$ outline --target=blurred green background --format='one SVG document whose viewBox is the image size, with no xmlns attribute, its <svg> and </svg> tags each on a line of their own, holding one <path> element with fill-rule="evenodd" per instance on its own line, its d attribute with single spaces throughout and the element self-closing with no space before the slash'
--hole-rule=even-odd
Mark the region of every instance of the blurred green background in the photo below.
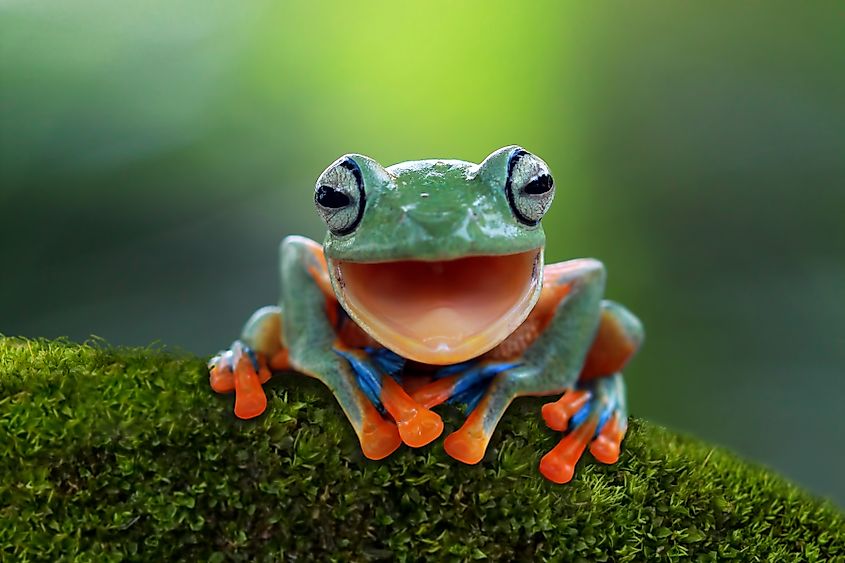
<svg viewBox="0 0 845 563">
<path fill-rule="evenodd" d="M 516 142 L 543 157 L 556 173 L 557 199 L 545 222 L 549 261 L 595 255 L 609 267 L 608 296 L 626 304 L 646 322 L 647 346 L 627 371 L 633 413 L 734 449 L 845 505 L 845 72 L 845 15 L 838 4 L 735 3 L 511 3 L 172 2 L 32 2 L 0 1 L 0 170 L 0 333 L 85 339 L 92 333 L 118 344 L 147 344 L 155 340 L 206 355 L 228 345 L 253 309 L 277 300 L 277 241 L 290 232 L 321 239 L 323 226 L 311 207 L 313 182 L 326 165 L 345 152 L 362 152 L 386 164 L 430 156 L 479 161 L 498 147 Z"/>
</svg>

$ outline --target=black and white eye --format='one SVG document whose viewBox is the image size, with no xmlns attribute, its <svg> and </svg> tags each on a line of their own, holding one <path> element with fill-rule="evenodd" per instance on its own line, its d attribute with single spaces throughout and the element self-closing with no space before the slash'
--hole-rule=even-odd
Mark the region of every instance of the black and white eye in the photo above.
<svg viewBox="0 0 845 563">
<path fill-rule="evenodd" d="M 327 225 L 330 231 L 336 235 L 343 235 L 351 233 L 357 226 L 363 215 L 365 204 L 365 194 L 361 170 L 354 160 L 348 157 L 344 157 L 334 163 L 321 174 L 316 185 L 314 197 L 316 209 Z"/>
<path fill-rule="evenodd" d="M 506 186 L 508 200 L 515 216 L 523 223 L 530 226 L 537 225 L 551 205 L 554 195 L 554 181 L 547 166 L 541 159 L 522 149 L 518 149 L 512 154 L 508 163 L 508 174 Z"/>
</svg>

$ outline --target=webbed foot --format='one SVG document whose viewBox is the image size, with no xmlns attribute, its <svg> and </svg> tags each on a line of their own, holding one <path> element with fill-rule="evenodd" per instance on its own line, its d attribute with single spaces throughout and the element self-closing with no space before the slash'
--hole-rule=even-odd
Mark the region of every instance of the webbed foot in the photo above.
<svg viewBox="0 0 845 563">
<path fill-rule="evenodd" d="M 379 412 L 389 414 L 395 422 L 401 441 L 411 447 L 421 447 L 435 440 L 443 432 L 443 423 L 440 416 L 419 403 L 410 396 L 394 378 L 402 366 L 401 358 L 391 353 L 386 353 L 381 349 L 343 349 L 335 348 L 335 352 L 347 360 L 355 373 L 360 388 Z"/>
<path fill-rule="evenodd" d="M 445 438 L 444 447 L 447 454 L 463 463 L 475 464 L 482 460 L 497 420 L 488 416 L 490 409 L 497 413 L 502 409 L 496 404 L 504 401 L 509 402 L 512 395 L 507 383 L 507 372 L 520 364 L 513 362 L 486 361 L 471 361 L 442 368 L 436 375 L 436 379 L 413 394 L 413 398 L 426 407 L 430 407 L 446 402 L 465 405 L 468 416 L 462 427 Z"/>
<path fill-rule="evenodd" d="M 255 352 L 239 340 L 234 342 L 231 348 L 213 357 L 209 362 L 209 378 L 212 389 L 218 393 L 229 393 L 234 391 L 236 396 L 234 410 L 236 416 L 242 419 L 247 419 L 256 417 L 263 413 L 266 408 L 267 402 L 262 386 L 272 375 L 266 358 L 262 355 Z"/>
<path fill-rule="evenodd" d="M 555 447 L 542 458 L 539 468 L 544 477 L 556 483 L 566 483 L 572 479 L 576 465 L 588 445 L 594 458 L 601 463 L 612 464 L 618 460 L 621 442 L 627 429 L 627 416 L 625 402 L 624 385 L 621 373 L 591 381 L 582 388 L 568 391 L 558 401 L 544 405 L 542 409 L 543 418 L 550 429 L 568 432 Z"/>
<path fill-rule="evenodd" d="M 592 396 L 591 391 L 584 389 L 567 391 L 557 402 L 544 404 L 541 410 L 543 419 L 548 427 L 553 430 L 560 431 L 565 431 L 569 424 L 570 419 L 585 406 Z"/>
<path fill-rule="evenodd" d="M 364 456 L 373 460 L 379 460 L 388 456 L 396 450 L 402 443 L 396 424 L 391 420 L 384 418 L 380 412 L 370 403 L 364 403 L 359 439 Z"/>
<path fill-rule="evenodd" d="M 473 410 L 461 428 L 450 434 L 444 441 L 444 449 L 448 455 L 457 460 L 470 465 L 479 463 L 483 458 L 490 440 L 492 432 L 485 427 L 483 417 L 479 415 L 479 411 Z"/>
</svg>

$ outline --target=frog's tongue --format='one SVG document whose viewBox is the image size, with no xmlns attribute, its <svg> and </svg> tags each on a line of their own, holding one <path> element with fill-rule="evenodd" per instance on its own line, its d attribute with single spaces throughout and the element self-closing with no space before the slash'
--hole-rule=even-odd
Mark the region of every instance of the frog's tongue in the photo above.
<svg viewBox="0 0 845 563">
<path fill-rule="evenodd" d="M 540 249 L 527 252 L 496 256 L 475 256 L 446 261 L 403 261 L 372 263 L 337 262 L 335 272 L 341 283 L 343 304 L 355 321 L 380 343 L 406 358 L 430 364 L 452 364 L 475 357 L 493 348 L 510 334 L 524 321 L 537 299 L 540 288 Z"/>
</svg>

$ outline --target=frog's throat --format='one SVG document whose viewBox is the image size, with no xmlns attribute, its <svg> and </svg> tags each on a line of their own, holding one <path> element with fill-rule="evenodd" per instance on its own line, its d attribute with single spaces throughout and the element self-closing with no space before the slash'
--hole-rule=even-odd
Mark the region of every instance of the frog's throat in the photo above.
<svg viewBox="0 0 845 563">
<path fill-rule="evenodd" d="M 340 303 L 355 322 L 378 342 L 405 358 L 429 364 L 443 365 L 457 363 L 476 357 L 495 347 L 511 334 L 527 317 L 538 300 L 541 289 L 543 250 L 539 248 L 525 252 L 503 255 L 474 256 L 442 261 L 409 260 L 367 263 L 336 260 L 329 260 L 330 276 Z"/>
</svg>

